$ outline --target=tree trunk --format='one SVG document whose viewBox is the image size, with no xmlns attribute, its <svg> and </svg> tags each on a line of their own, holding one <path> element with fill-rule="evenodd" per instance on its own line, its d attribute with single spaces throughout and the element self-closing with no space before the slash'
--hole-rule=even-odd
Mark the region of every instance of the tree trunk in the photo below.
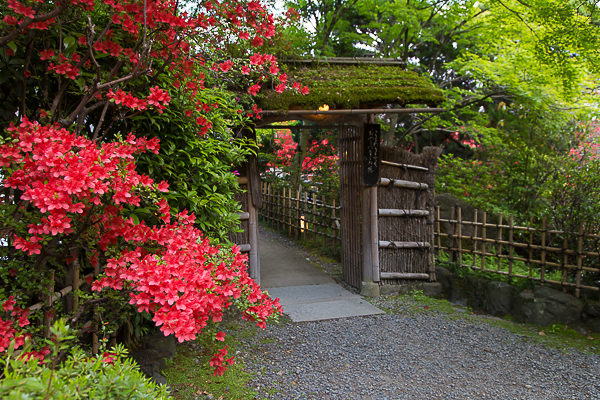
<svg viewBox="0 0 600 400">
<path fill-rule="evenodd" d="M 390 116 L 389 114 L 390 120 L 390 125 L 388 130 L 384 133 L 383 138 L 383 146 L 390 147 L 394 145 L 395 132 L 399 114 L 391 114 Z M 391 108 L 396 109 L 400 107 L 394 105 L 393 107 Z"/>
<path fill-rule="evenodd" d="M 295 191 L 299 190 L 302 170 L 303 161 L 306 155 L 308 138 L 311 131 L 303 129 L 301 132 L 300 143 L 292 162 L 291 183 L 292 189 Z"/>
</svg>

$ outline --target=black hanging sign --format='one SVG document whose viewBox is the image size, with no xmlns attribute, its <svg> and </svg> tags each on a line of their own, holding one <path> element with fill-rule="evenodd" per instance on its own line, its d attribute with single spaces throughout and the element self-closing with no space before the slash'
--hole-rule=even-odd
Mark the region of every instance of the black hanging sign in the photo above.
<svg viewBox="0 0 600 400">
<path fill-rule="evenodd" d="M 365 124 L 363 132 L 363 159 L 364 181 L 364 186 L 373 186 L 377 185 L 379 178 L 380 156 L 380 132 L 381 128 L 380 124 Z"/>
</svg>

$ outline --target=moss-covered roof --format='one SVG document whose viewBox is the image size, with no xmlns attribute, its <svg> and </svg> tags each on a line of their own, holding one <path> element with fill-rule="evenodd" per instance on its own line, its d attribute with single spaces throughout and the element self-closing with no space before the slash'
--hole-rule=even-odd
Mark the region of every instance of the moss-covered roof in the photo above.
<svg viewBox="0 0 600 400">
<path fill-rule="evenodd" d="M 332 109 L 353 109 L 386 104 L 398 104 L 402 106 L 409 104 L 421 104 L 433 107 L 439 105 L 444 99 L 442 92 L 435 87 L 429 80 L 413 72 L 408 71 L 396 66 L 387 66 L 359 63 L 355 65 L 346 65 L 328 64 L 319 62 L 308 65 L 297 65 L 289 64 L 287 73 L 290 80 L 295 81 L 308 86 L 310 90 L 309 94 L 305 96 L 288 91 L 280 94 L 271 89 L 263 89 L 257 102 L 260 107 L 266 110 L 281 110 L 300 109 L 315 110 L 326 104 Z"/>
</svg>

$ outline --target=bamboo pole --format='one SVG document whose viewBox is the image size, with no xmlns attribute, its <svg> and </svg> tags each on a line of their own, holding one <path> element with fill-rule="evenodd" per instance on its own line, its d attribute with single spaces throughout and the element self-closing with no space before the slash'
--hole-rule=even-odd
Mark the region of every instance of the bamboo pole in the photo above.
<svg viewBox="0 0 600 400">
<path fill-rule="evenodd" d="M 546 252 L 545 248 L 546 242 L 546 218 L 545 216 L 542 220 L 542 236 L 541 240 L 542 240 L 541 244 L 542 248 L 541 257 L 541 268 L 540 275 L 541 285 L 544 286 L 545 271 L 546 265 L 545 266 L 546 260 Z"/>
<path fill-rule="evenodd" d="M 428 185 L 424 183 L 415 182 L 411 181 L 398 180 L 394 180 L 386 178 L 380 178 L 379 185 L 382 186 L 387 186 L 391 184 L 395 187 L 401 188 L 412 189 L 420 189 L 424 190 L 428 189 Z"/>
<path fill-rule="evenodd" d="M 449 250 L 449 262 L 453 263 L 457 261 L 456 252 L 456 246 L 457 226 L 456 221 L 452 221 L 452 231 L 451 240 L 449 241 L 451 249 L 453 250 Z M 455 218 L 456 208 L 451 206 L 451 210 L 450 214 L 453 220 Z"/>
<path fill-rule="evenodd" d="M 281 201 L 281 191 L 279 190 L 277 190 L 277 230 L 279 233 L 280 229 L 280 220 L 282 219 L 281 214 L 281 209 L 280 205 Z"/>
<path fill-rule="evenodd" d="M 378 248 L 387 248 L 410 249 L 414 248 L 421 249 L 427 249 L 430 247 L 430 243 L 426 242 L 410 242 L 388 241 L 382 240 L 378 241 Z"/>
<path fill-rule="evenodd" d="M 371 218 L 370 225 L 371 231 L 371 246 L 372 268 L 372 276 L 373 282 L 379 282 L 380 280 L 379 248 L 378 221 L 378 211 L 377 186 L 374 186 L 369 189 L 370 193 L 370 197 Z"/>
<path fill-rule="evenodd" d="M 566 252 L 568 248 L 568 238 L 566 234 L 564 236 L 563 247 L 565 251 L 563 254 L 563 260 L 562 265 L 563 263 L 562 272 L 563 292 L 567 293 L 566 286 L 563 284 L 567 282 L 567 270 L 566 266 L 568 263 L 568 256 Z"/>
<path fill-rule="evenodd" d="M 382 272 L 381 275 L 381 279 L 407 279 L 424 280 L 428 280 L 430 276 L 428 275 L 430 274 L 422 273 L 398 273 Z"/>
<path fill-rule="evenodd" d="M 381 164 L 385 165 L 398 167 L 408 169 L 413 169 L 426 172 L 430 170 L 429 169 L 425 167 L 403 164 L 381 160 Z"/>
<path fill-rule="evenodd" d="M 583 225 L 584 224 L 580 223 L 578 233 L 578 240 L 577 271 L 576 284 L 576 288 L 575 292 L 576 298 L 580 297 L 581 282 L 582 270 L 582 264 L 583 258 L 582 254 L 583 250 Z"/>
<path fill-rule="evenodd" d="M 288 211 L 287 209 L 288 219 L 289 236 L 291 239 L 292 235 L 292 189 L 290 188 L 288 192 L 289 197 L 288 200 Z"/>
<path fill-rule="evenodd" d="M 307 202 L 306 198 L 307 193 L 303 191 L 303 196 L 302 207 L 305 212 L 302 218 L 303 232 L 303 241 L 306 242 L 307 219 Z"/>
<path fill-rule="evenodd" d="M 336 253 L 336 224 L 335 226 L 336 220 L 336 202 L 334 198 L 332 201 L 332 244 L 334 256 Z"/>
<path fill-rule="evenodd" d="M 514 232 L 513 228 L 514 222 L 512 214 L 509 218 L 509 227 L 510 225 L 509 232 L 509 260 L 508 258 L 509 268 L 508 274 L 512 279 L 513 275 L 513 259 L 514 245 L 513 247 L 514 236 L 513 238 Z"/>
<path fill-rule="evenodd" d="M 486 238 L 487 240 L 486 233 L 487 213 L 488 212 L 483 212 L 482 219 L 482 253 L 483 253 L 481 257 L 481 270 L 484 271 L 485 269 L 485 264 L 486 244 Z"/>
<path fill-rule="evenodd" d="M 531 230 L 528 232 L 530 233 L 529 242 L 528 264 L 529 268 L 529 277 L 533 276 L 532 270 L 533 264 L 532 265 L 533 254 L 533 250 L 531 246 L 533 245 L 533 231 Z M 530 217 L 530 227 L 532 226 L 533 222 L 533 217 L 534 216 Z"/>
<path fill-rule="evenodd" d="M 425 217 L 429 216 L 429 211 L 423 210 L 417 210 L 395 209 L 379 209 L 378 212 L 379 217 Z"/>
<path fill-rule="evenodd" d="M 501 227 L 502 223 L 503 215 L 501 212 L 498 217 L 498 222 L 497 226 L 498 232 L 498 236 L 497 254 L 500 256 L 502 255 L 502 245 L 499 243 L 503 240 L 502 233 L 502 229 Z M 498 271 L 501 271 L 502 267 L 501 262 L 502 258 L 498 257 L 498 261 L 497 268 Z"/>
<path fill-rule="evenodd" d="M 317 234 L 316 215 L 316 202 L 317 194 L 315 193 L 312 194 L 313 214 L 313 242 L 315 242 L 316 244 L 317 238 Z"/>
<path fill-rule="evenodd" d="M 438 256 L 441 257 L 442 253 L 442 251 L 441 246 L 442 248 L 441 241 L 441 233 L 440 214 L 440 206 L 437 206 L 437 222 L 438 250 Z"/>
<path fill-rule="evenodd" d="M 322 219 L 321 227 L 322 239 L 322 246 L 325 247 L 326 245 L 326 231 L 325 216 L 325 207 L 326 203 L 325 200 L 325 196 L 322 196 L 321 213 L 320 212 Z"/>
<path fill-rule="evenodd" d="M 461 207 L 458 207 L 457 213 L 458 227 L 458 264 L 459 268 L 463 268 L 462 259 L 462 226 L 461 221 L 462 223 L 462 211 Z"/>
<path fill-rule="evenodd" d="M 296 216 L 295 233 L 295 237 L 297 241 L 299 239 L 300 229 L 300 195 L 301 193 L 299 189 L 296 193 Z"/>
<path fill-rule="evenodd" d="M 478 243 L 477 238 L 478 229 L 478 225 L 474 225 L 473 230 L 474 228 L 474 236 L 473 245 L 474 251 L 477 251 L 477 247 Z M 472 259 L 472 268 L 476 268 L 476 254 L 473 254 Z M 474 222 L 477 223 L 478 215 L 478 211 L 476 208 L 474 211 Z"/>
</svg>

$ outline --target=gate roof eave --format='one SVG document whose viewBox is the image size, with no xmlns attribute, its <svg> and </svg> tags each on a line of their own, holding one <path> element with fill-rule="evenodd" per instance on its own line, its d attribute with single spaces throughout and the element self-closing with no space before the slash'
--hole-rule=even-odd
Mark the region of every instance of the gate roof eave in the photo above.
<svg viewBox="0 0 600 400">
<path fill-rule="evenodd" d="M 256 121 L 256 127 L 276 122 L 282 122 L 296 120 L 304 120 L 322 125 L 323 124 L 330 124 L 343 123 L 353 125 L 359 124 L 363 122 L 366 115 L 381 114 L 406 114 L 429 113 L 440 113 L 446 110 L 442 108 L 403 108 L 399 109 L 379 108 L 372 108 L 368 109 L 337 109 L 324 111 L 316 110 L 264 110 L 260 112 L 261 119 Z"/>
</svg>

